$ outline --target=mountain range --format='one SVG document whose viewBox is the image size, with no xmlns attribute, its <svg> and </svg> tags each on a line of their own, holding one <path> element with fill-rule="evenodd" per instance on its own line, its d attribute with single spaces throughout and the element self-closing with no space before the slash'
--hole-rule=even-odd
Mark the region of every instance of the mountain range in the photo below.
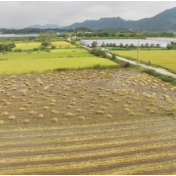
<svg viewBox="0 0 176 176">
<path fill-rule="evenodd" d="M 43 25 L 36 24 L 34 25 L 29 26 L 26 28 L 33 28 L 46 29 L 52 29 L 61 28 L 65 28 L 63 26 L 59 26 L 56 24 L 48 24 L 41 26 Z"/>
<path fill-rule="evenodd" d="M 175 32 L 176 30 L 176 7 L 170 9 L 168 9 L 150 18 L 145 18 L 138 20 L 135 21 L 131 20 L 125 20 L 120 17 L 106 18 L 102 18 L 98 20 L 87 20 L 83 22 L 79 23 L 75 23 L 65 27 L 60 26 L 53 24 L 47 24 L 43 26 L 37 25 L 30 26 L 27 28 L 39 28 L 43 29 L 50 28 L 56 28 L 73 29 L 81 27 L 85 27 L 93 30 L 102 29 L 121 29 L 138 30 L 156 32 L 165 32 L 163 31 L 170 32 Z"/>
</svg>

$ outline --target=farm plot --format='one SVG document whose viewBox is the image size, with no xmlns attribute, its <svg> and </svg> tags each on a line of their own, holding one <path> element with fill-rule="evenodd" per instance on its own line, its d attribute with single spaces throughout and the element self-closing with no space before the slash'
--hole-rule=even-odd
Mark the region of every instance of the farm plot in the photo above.
<svg viewBox="0 0 176 176">
<path fill-rule="evenodd" d="M 88 52 L 88 51 L 81 49 L 59 49 L 57 50 L 52 50 L 50 53 L 46 52 L 34 52 L 29 54 L 25 52 L 20 53 L 16 53 L 0 54 L 0 74 L 17 74 L 33 72 L 41 72 L 62 68 L 71 69 L 75 68 L 76 69 L 80 68 L 93 67 L 97 65 L 104 66 L 112 66 L 117 65 L 115 66 L 119 65 L 107 59 L 101 58 L 96 57 Z"/>
<path fill-rule="evenodd" d="M 56 48 L 75 48 L 76 46 L 71 44 L 68 42 L 60 41 L 56 41 L 58 42 L 52 42 L 51 41 L 52 45 L 56 46 Z"/>
<path fill-rule="evenodd" d="M 176 71 L 176 63 L 175 59 L 176 51 L 166 51 L 158 50 L 156 51 L 139 51 L 139 60 L 147 62 L 150 61 L 152 65 L 153 64 L 154 64 L 162 66 L 164 68 Z M 124 56 L 130 57 L 134 59 L 138 58 L 137 57 L 137 51 L 112 51 L 112 53 L 114 53 L 126 57 Z"/>
<path fill-rule="evenodd" d="M 30 49 L 38 48 L 42 45 L 41 44 L 40 42 L 36 42 L 34 43 L 17 43 L 15 48 L 13 49 L 31 50 Z M 51 42 L 52 45 L 56 46 L 56 48 L 75 48 L 76 46 L 69 43 L 69 42 L 62 41 L 59 41 L 55 42 Z"/>
<path fill-rule="evenodd" d="M 36 74 L 32 74 L 5 76 L 0 76 L 0 142 L 0 174 L 7 174 L 84 174 L 162 174 L 175 174 L 176 162 L 176 141 L 176 120 L 174 115 L 176 110 L 176 98 L 175 94 L 176 88 L 153 77 L 136 71 L 108 70 L 83 70 L 81 71 L 70 71 Z"/>
<path fill-rule="evenodd" d="M 41 45 L 41 43 L 37 42 L 39 43 L 17 43 L 15 48 L 13 50 L 17 49 L 28 50 L 36 48 L 39 48 Z"/>
</svg>

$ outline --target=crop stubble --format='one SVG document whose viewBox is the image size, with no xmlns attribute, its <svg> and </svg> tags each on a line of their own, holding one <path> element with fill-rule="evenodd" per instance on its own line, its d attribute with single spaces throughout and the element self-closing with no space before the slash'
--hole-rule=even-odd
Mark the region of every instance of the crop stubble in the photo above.
<svg viewBox="0 0 176 176">
<path fill-rule="evenodd" d="M 170 169 L 171 164 L 175 169 L 176 156 L 175 155 L 175 131 L 176 121 L 173 119 L 175 111 L 175 89 L 174 87 L 148 75 L 134 71 L 126 71 L 106 70 L 102 71 L 85 70 L 81 71 L 70 71 L 41 74 L 29 74 L 16 76 L 1 76 L 0 80 L 1 90 L 0 112 L 1 118 L 5 123 L 1 125 L 0 136 L 0 153 L 1 161 L 0 174 L 112 174 L 155 173 L 159 173 L 159 167 L 162 167 L 167 174 L 173 173 L 173 169 Z M 7 118 L 13 115 L 16 117 L 13 121 Z M 51 118 L 57 118 L 59 122 L 53 122 Z M 70 117 L 64 116 L 68 112 L 72 113 Z M 10 114 L 6 116 L 1 115 L 6 111 Z M 44 118 L 38 118 L 38 114 L 43 114 Z M 29 124 L 24 124 L 25 119 L 29 120 Z M 24 111 L 18 111 L 22 107 L 27 109 Z M 55 114 L 50 110 L 55 110 L 60 112 Z M 20 90 L 27 90 L 24 95 Z M 31 111 L 37 112 L 30 116 Z M 86 119 L 79 119 L 82 115 Z M 49 109 L 43 110 L 46 105 Z M 83 111 L 75 111 L 75 109 L 80 109 Z M 111 117 L 105 117 L 109 113 Z M 152 167 L 156 165 L 156 170 Z M 16 90 L 12 88 L 16 86 Z M 168 116 L 172 113 L 172 117 Z"/>
</svg>

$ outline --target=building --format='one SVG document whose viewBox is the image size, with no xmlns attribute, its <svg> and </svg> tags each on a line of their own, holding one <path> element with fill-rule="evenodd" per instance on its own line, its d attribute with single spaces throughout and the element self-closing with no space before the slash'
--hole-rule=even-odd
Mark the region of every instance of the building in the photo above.
<svg viewBox="0 0 176 176">
<path fill-rule="evenodd" d="M 101 48 L 101 51 L 109 51 L 109 49 Z"/>
</svg>

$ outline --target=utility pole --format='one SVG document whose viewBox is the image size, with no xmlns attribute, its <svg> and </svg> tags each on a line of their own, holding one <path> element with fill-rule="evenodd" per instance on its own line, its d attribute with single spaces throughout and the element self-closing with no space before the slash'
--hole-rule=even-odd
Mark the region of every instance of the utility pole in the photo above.
<svg viewBox="0 0 176 176">
<path fill-rule="evenodd" d="M 96 41 L 98 47 L 97 36 L 97 27 L 96 29 Z"/>
<path fill-rule="evenodd" d="M 137 64 L 138 66 L 139 58 L 139 35 L 138 38 L 138 44 L 137 57 Z"/>
</svg>

